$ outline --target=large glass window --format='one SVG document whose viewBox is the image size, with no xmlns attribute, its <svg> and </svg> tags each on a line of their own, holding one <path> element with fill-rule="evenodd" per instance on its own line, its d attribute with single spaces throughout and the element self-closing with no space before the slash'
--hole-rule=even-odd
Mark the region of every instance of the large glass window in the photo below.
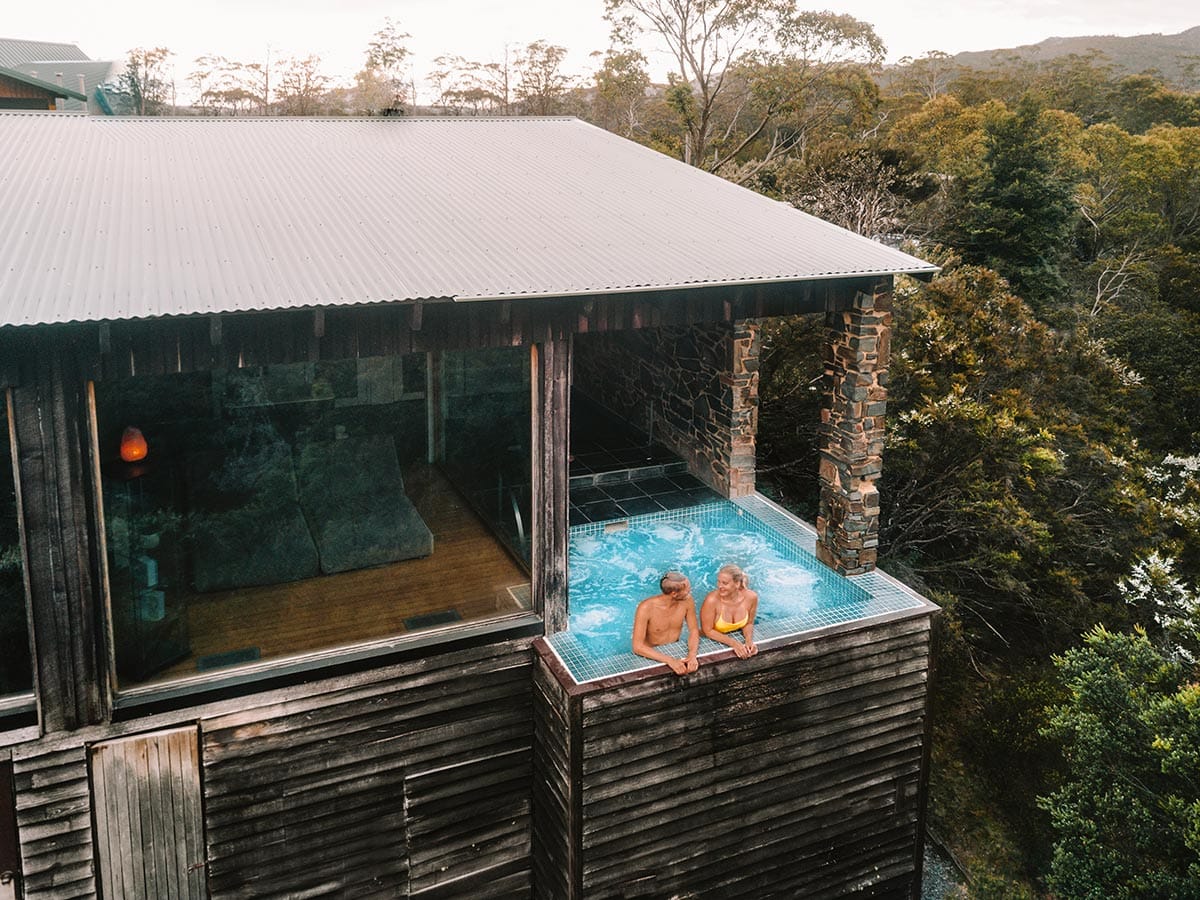
<svg viewBox="0 0 1200 900">
<path fill-rule="evenodd" d="M 0 390 L 0 700 L 11 700 L 14 696 L 31 692 L 33 679 L 23 573 L 23 554 L 21 548 L 8 406 L 4 393 Z"/>
<path fill-rule="evenodd" d="M 95 385 L 114 651 L 120 687 L 179 678 L 492 618 L 528 609 L 528 487 L 530 482 L 528 350 L 421 354 L 119 380 Z"/>
</svg>

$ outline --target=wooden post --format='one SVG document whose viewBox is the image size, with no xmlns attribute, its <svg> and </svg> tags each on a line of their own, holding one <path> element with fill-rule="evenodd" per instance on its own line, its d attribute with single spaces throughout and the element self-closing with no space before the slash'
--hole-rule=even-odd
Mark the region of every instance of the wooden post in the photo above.
<svg viewBox="0 0 1200 900">
<path fill-rule="evenodd" d="M 108 691 L 103 689 L 93 577 L 96 562 L 90 528 L 95 525 L 90 499 L 92 486 L 87 421 L 86 385 L 74 362 L 83 356 L 79 348 L 38 335 L 32 339 L 35 380 L 12 389 L 14 426 L 24 542 L 28 560 L 28 579 L 34 636 L 35 674 L 43 732 L 70 730 L 103 721 Z"/>
<path fill-rule="evenodd" d="M 569 435 L 569 402 L 572 344 L 569 336 L 564 339 L 548 339 L 533 346 L 531 362 L 536 395 L 531 419 L 533 456 L 532 489 L 533 544 L 532 553 L 532 588 L 534 609 L 544 617 L 546 634 L 565 630 L 567 626 L 567 553 L 569 470 L 568 457 Z"/>
</svg>

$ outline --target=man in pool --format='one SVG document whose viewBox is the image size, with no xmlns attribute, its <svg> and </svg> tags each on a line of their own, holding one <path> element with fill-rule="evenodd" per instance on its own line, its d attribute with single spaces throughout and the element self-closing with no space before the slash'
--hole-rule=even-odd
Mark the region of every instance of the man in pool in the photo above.
<svg viewBox="0 0 1200 900">
<path fill-rule="evenodd" d="M 660 594 L 641 601 L 636 610 L 633 633 L 633 651 L 638 655 L 666 664 L 679 676 L 698 670 L 699 629 L 689 580 L 681 572 L 669 571 L 660 580 Z M 675 658 L 654 648 L 679 641 L 685 621 L 688 628 L 688 655 L 683 658 Z"/>
</svg>

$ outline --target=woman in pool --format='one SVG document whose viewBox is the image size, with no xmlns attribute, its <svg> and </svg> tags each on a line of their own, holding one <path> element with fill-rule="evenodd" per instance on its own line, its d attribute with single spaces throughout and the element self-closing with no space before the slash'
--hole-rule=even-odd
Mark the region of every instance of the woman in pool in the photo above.
<svg viewBox="0 0 1200 900">
<path fill-rule="evenodd" d="M 718 570 L 716 589 L 708 593 L 701 606 L 700 621 L 702 632 L 708 638 L 731 647 L 739 658 L 747 658 L 759 652 L 753 640 L 754 625 L 759 595 L 748 588 L 748 578 L 741 568 L 733 564 L 726 564 Z M 733 635 L 740 630 L 743 641 L 738 641 Z"/>
</svg>

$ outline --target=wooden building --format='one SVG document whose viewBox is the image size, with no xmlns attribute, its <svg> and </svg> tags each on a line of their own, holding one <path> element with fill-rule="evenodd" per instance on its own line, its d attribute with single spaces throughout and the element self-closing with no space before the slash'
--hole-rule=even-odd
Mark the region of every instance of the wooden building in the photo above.
<svg viewBox="0 0 1200 900">
<path fill-rule="evenodd" d="M 818 556 L 843 573 L 873 573 L 892 276 L 932 267 L 572 119 L 128 121 L 58 115 L 0 114 L 0 142 L 19 149 L 0 182 L 0 371 L 6 458 L 0 469 L 0 870 L 14 873 L 21 897 L 335 897 L 918 896 L 926 745 L 930 604 L 773 642 L 750 662 L 717 653 L 684 679 L 663 668 L 576 685 L 545 640 L 568 626 L 572 410 L 584 396 L 616 419 L 651 429 L 708 489 L 727 497 L 753 497 L 758 325 L 766 317 L 823 312 L 829 325 Z"/>
<path fill-rule="evenodd" d="M 51 110 L 62 109 L 67 100 L 86 103 L 86 95 L 78 91 L 65 87 L 60 83 L 50 82 L 30 74 L 13 69 L 0 66 L 0 109 L 27 110 Z"/>
</svg>

